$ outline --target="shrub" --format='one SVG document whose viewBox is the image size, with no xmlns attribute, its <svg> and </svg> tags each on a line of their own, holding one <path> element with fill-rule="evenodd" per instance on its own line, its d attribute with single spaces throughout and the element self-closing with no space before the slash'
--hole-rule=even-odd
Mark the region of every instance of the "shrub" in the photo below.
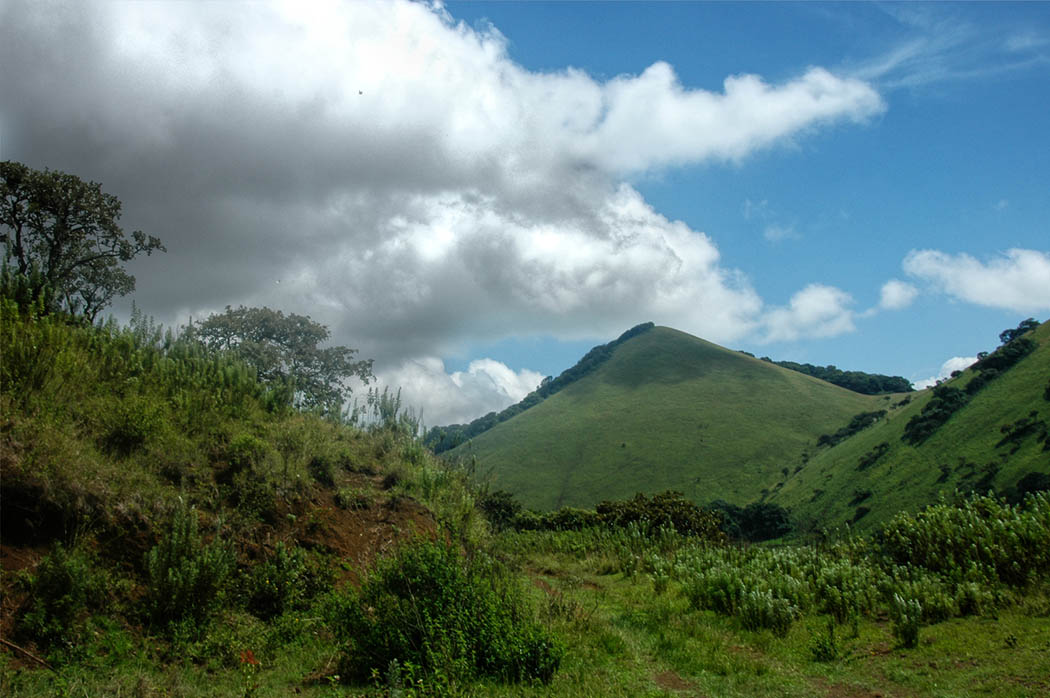
<svg viewBox="0 0 1050 698">
<path fill-rule="evenodd" d="M 816 600 L 821 611 L 829 614 L 836 623 L 843 624 L 850 622 L 855 623 L 861 614 L 865 613 L 873 608 L 877 594 L 875 571 L 867 565 L 855 564 L 846 558 L 821 565 L 814 584 Z"/>
<path fill-rule="evenodd" d="M 173 625 L 180 621 L 189 621 L 192 632 L 202 630 L 215 606 L 234 567 L 234 553 L 216 537 L 212 543 L 204 545 L 199 532 L 196 510 L 180 502 L 175 511 L 168 531 L 161 540 L 146 556 L 145 562 L 148 576 L 147 605 L 150 622 L 173 630 Z"/>
<path fill-rule="evenodd" d="M 136 395 L 127 397 L 116 402 L 110 413 L 106 416 L 102 444 L 105 450 L 118 455 L 127 456 L 144 445 L 148 439 L 158 431 L 161 425 L 161 414 L 158 406 L 152 403 L 145 397 Z"/>
<path fill-rule="evenodd" d="M 777 637 L 785 637 L 788 633 L 792 623 L 799 613 L 797 608 L 793 607 L 786 599 L 775 597 L 771 591 L 761 591 L 753 590 L 744 594 L 740 608 L 740 617 L 745 628 L 749 630 L 770 629 Z"/>
<path fill-rule="evenodd" d="M 918 445 L 926 440 L 960 408 L 967 403 L 968 397 L 962 390 L 946 385 L 939 385 L 933 389 L 933 396 L 923 408 L 920 414 L 914 415 L 905 426 L 902 440 L 914 445 Z"/>
<path fill-rule="evenodd" d="M 267 443 L 254 435 L 243 432 L 231 441 L 224 455 L 228 464 L 227 473 L 228 477 L 245 470 L 249 470 L 261 464 L 269 451 L 269 447 Z"/>
<path fill-rule="evenodd" d="M 330 610 L 332 625 L 346 650 L 343 660 L 345 675 L 359 681 L 367 680 L 374 672 L 383 672 L 395 661 L 417 667 L 427 676 L 460 679 L 488 677 L 503 681 L 537 680 L 548 683 L 559 666 L 564 651 L 560 643 L 537 625 L 521 591 L 495 562 L 478 556 L 469 560 L 462 558 L 454 547 L 444 543 L 420 542 L 401 548 L 394 556 L 381 560 L 358 592 L 351 590 L 338 597 Z"/>
<path fill-rule="evenodd" d="M 361 490 L 353 487 L 346 487 L 338 490 L 334 496 L 334 500 L 337 506 L 342 509 L 355 510 L 369 509 L 372 503 L 371 498 Z"/>
<path fill-rule="evenodd" d="M 291 609 L 304 598 L 307 573 L 304 551 L 297 547 L 289 548 L 282 542 L 278 542 L 272 556 L 252 568 L 249 578 L 248 599 L 248 609 L 260 619 L 269 620 Z"/>
<path fill-rule="evenodd" d="M 964 580 L 1001 583 L 1020 588 L 1050 571 L 1050 497 L 1041 493 L 1029 495 L 1024 506 L 1012 506 L 991 497 L 973 497 L 955 506 L 943 503 L 933 505 L 916 514 L 901 513 L 881 528 L 875 539 L 876 545 L 890 562 L 900 565 L 916 565 L 940 574 L 950 581 L 957 582 Z"/>
<path fill-rule="evenodd" d="M 859 413 L 853 416 L 847 425 L 839 429 L 833 434 L 824 434 L 819 437 L 817 444 L 819 446 L 833 446 L 847 438 L 865 429 L 874 424 L 880 419 L 886 415 L 886 410 L 880 410 L 876 411 Z"/>
<path fill-rule="evenodd" d="M 746 589 L 739 570 L 730 565 L 721 565 L 703 570 L 698 570 L 692 578 L 685 585 L 683 590 L 692 607 L 699 610 L 713 610 L 724 615 L 735 615 L 743 600 Z"/>
<path fill-rule="evenodd" d="M 824 662 L 834 661 L 839 656 L 839 651 L 835 636 L 835 624 L 833 620 L 829 619 L 826 632 L 815 634 L 810 649 L 812 655 L 815 661 Z"/>
<path fill-rule="evenodd" d="M 19 634 L 34 639 L 42 648 L 63 647 L 69 648 L 77 644 L 80 634 L 79 622 L 88 605 L 98 600 L 102 593 L 102 581 L 85 552 L 79 548 L 68 549 L 57 543 L 51 553 L 38 564 L 31 586 L 31 607 L 18 623 Z"/>
<path fill-rule="evenodd" d="M 494 530 L 499 531 L 510 528 L 523 507 L 508 491 L 499 490 L 485 493 L 478 503 L 478 507 Z"/>
<path fill-rule="evenodd" d="M 903 648 L 915 648 L 918 644 L 920 627 L 922 616 L 922 607 L 918 600 L 905 598 L 895 592 L 892 598 L 890 606 L 890 613 L 893 634 Z"/>
<path fill-rule="evenodd" d="M 672 528 L 680 534 L 700 537 L 707 540 L 721 542 L 725 537 L 721 530 L 721 517 L 702 509 L 678 492 L 668 491 L 648 497 L 640 493 L 630 500 L 614 501 L 603 501 L 597 505 L 596 510 L 600 524 L 624 528 L 635 523 L 649 533 L 662 528 Z"/>
<path fill-rule="evenodd" d="M 882 442 L 858 460 L 857 470 L 864 470 L 873 465 L 889 450 L 890 446 L 888 442 Z"/>
<path fill-rule="evenodd" d="M 319 483 L 330 487 L 334 485 L 334 473 L 335 469 L 332 460 L 322 455 L 315 455 L 310 460 L 307 467 L 308 471 L 313 478 Z"/>
</svg>

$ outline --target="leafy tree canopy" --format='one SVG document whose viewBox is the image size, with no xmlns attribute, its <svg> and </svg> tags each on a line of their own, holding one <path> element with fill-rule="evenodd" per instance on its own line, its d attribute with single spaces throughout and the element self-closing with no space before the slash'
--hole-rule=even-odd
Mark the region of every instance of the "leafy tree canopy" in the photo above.
<svg viewBox="0 0 1050 698">
<path fill-rule="evenodd" d="M 124 270 L 122 264 L 141 254 L 165 249 L 158 238 L 134 230 L 128 238 L 117 222 L 121 214 L 121 203 L 115 196 L 103 192 L 99 183 L 86 182 L 71 174 L 49 170 L 37 171 L 19 162 L 3 161 L 0 165 L 0 239 L 6 246 L 5 262 L 19 278 L 31 280 L 31 296 L 34 301 L 43 296 L 49 309 L 81 314 L 90 321 L 118 295 L 125 295 L 135 288 L 135 278 Z"/>
<path fill-rule="evenodd" d="M 812 376 L 858 393 L 875 395 L 904 392 L 909 392 L 913 390 L 911 383 L 903 377 L 868 373 L 860 371 L 844 371 L 833 365 L 823 367 L 806 363 L 802 364 L 789 361 L 775 361 L 765 356 L 760 359 L 785 368 Z"/>
<path fill-rule="evenodd" d="M 1040 323 L 1033 318 L 1028 318 L 1020 323 L 1016 328 L 1007 329 L 1000 333 L 999 337 L 1001 344 L 1007 344 L 1020 337 L 1030 331 L 1038 327 Z"/>
<path fill-rule="evenodd" d="M 213 315 L 202 322 L 188 326 L 183 335 L 212 349 L 232 352 L 256 368 L 260 381 L 288 383 L 294 393 L 294 401 L 298 407 L 336 413 L 351 392 L 345 381 L 356 376 L 367 383 L 372 377 L 372 360 L 355 360 L 356 350 L 344 346 L 320 347 L 330 336 L 328 328 L 305 316 L 290 314 L 268 308 L 248 308 L 241 306 L 235 309 L 227 306 L 223 313 Z"/>
</svg>

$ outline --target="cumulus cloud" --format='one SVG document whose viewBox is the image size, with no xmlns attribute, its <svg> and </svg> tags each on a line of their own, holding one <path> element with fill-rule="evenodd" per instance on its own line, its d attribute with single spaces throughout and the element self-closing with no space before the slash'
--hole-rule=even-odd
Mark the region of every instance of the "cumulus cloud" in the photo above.
<svg viewBox="0 0 1050 698">
<path fill-rule="evenodd" d="M 1025 313 L 1050 310 L 1050 253 L 1023 249 L 1011 249 L 985 263 L 967 254 L 952 255 L 938 250 L 914 250 L 907 255 L 902 265 L 906 273 L 927 282 L 936 289 L 957 299 L 983 306 Z"/>
<path fill-rule="evenodd" d="M 918 295 L 918 289 L 914 286 L 908 283 L 895 279 L 891 279 L 884 284 L 881 289 L 879 308 L 885 310 L 899 310 L 908 307 L 915 299 Z"/>
<path fill-rule="evenodd" d="M 443 361 L 436 357 L 420 357 L 406 362 L 395 368 L 379 372 L 377 380 L 380 389 L 387 387 L 393 390 L 400 390 L 403 403 L 419 411 L 419 415 L 428 426 L 467 422 L 475 417 L 493 411 L 499 411 L 519 401 L 538 386 L 544 376 L 526 369 L 516 372 L 500 362 L 488 358 L 471 361 L 466 371 L 447 372 Z"/>
<path fill-rule="evenodd" d="M 854 331 L 854 312 L 847 307 L 854 301 L 849 294 L 837 288 L 819 284 L 811 284 L 792 296 L 788 306 L 769 310 L 763 318 L 764 339 L 768 342 L 775 341 L 793 341 L 802 337 L 830 337 Z"/>
<path fill-rule="evenodd" d="M 708 161 L 734 161 L 831 124 L 861 122 L 886 108 L 878 93 L 862 80 L 838 76 L 816 66 L 778 85 L 754 75 L 730 75 L 719 92 L 686 87 L 666 62 L 602 81 L 574 68 L 538 73 L 514 63 L 498 30 L 455 23 L 440 6 L 409 2 L 277 3 L 60 3 L 15 1 L 0 8 L 0 90 L 6 157 L 99 180 L 125 203 L 123 224 L 161 237 L 170 252 L 133 262 L 139 304 L 163 322 L 182 322 L 232 304 L 265 305 L 310 315 L 333 328 L 333 337 L 406 377 L 428 375 L 467 390 L 425 357 L 446 355 L 469 344 L 536 332 L 562 338 L 609 337 L 643 317 L 726 343 L 766 326 L 771 336 L 827 335 L 850 325 L 846 311 L 811 317 L 809 288 L 764 326 L 762 302 L 741 272 L 723 265 L 713 239 L 655 211 L 623 178 L 641 172 Z"/>
<path fill-rule="evenodd" d="M 977 361 L 977 356 L 972 357 L 952 357 L 943 363 L 938 374 L 925 379 L 913 382 L 914 387 L 919 390 L 934 386 L 939 381 L 949 378 L 954 371 L 963 371 Z"/>
</svg>

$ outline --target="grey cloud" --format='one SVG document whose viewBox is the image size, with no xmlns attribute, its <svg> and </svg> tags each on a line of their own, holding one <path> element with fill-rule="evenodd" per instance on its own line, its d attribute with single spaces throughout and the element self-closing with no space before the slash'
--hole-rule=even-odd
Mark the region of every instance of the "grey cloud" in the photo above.
<svg viewBox="0 0 1050 698">
<path fill-rule="evenodd" d="M 410 2 L 279 5 L 252 3 L 11 3 L 0 9 L 0 123 L 5 157 L 98 180 L 125 203 L 124 226 L 158 235 L 170 252 L 134 262 L 138 305 L 168 324 L 234 304 L 267 305 L 310 315 L 332 327 L 335 338 L 392 367 L 416 357 L 443 355 L 468 342 L 535 333 L 571 337 L 610 336 L 642 318 L 672 324 L 717 340 L 738 338 L 760 326 L 761 301 L 740 272 L 721 267 L 713 240 L 655 212 L 632 187 L 620 184 L 623 174 L 714 159 L 734 159 L 830 121 L 863 119 L 885 108 L 871 87 L 815 68 L 785 85 L 767 85 L 754 75 L 729 78 L 723 95 L 685 88 L 665 63 L 602 83 L 577 70 L 541 74 L 528 72 L 508 59 L 502 36 L 454 24 L 440 11 Z M 648 119 L 650 106 L 658 107 L 660 120 Z"/>
</svg>

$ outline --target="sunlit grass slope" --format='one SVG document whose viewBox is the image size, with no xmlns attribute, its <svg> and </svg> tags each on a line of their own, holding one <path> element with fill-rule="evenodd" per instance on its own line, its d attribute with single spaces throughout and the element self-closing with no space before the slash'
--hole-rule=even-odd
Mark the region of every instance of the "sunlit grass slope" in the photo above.
<svg viewBox="0 0 1050 698">
<path fill-rule="evenodd" d="M 674 488 L 700 503 L 720 498 L 736 503 L 750 502 L 785 478 L 781 470 L 802 461 L 804 451 L 813 450 L 818 437 L 847 423 L 854 414 L 884 408 L 893 398 L 860 395 L 797 372 L 784 369 L 669 328 L 657 327 L 622 344 L 601 368 L 525 412 L 497 426 L 452 452 L 453 456 L 476 456 L 479 474 L 491 474 L 492 487 L 512 491 L 526 506 L 545 509 L 567 506 L 592 506 L 600 501 Z"/>
<path fill-rule="evenodd" d="M 908 404 L 889 412 L 883 420 L 831 448 L 819 449 L 797 474 L 793 472 L 771 498 L 774 502 L 790 509 L 803 530 L 852 522 L 860 530 L 870 530 L 902 510 L 915 511 L 943 496 L 952 497 L 955 490 L 1006 493 L 1028 472 L 1050 473 L 1050 454 L 1039 439 L 1050 419 L 1050 402 L 1046 398 L 1050 376 L 1050 323 L 1045 323 L 1026 336 L 1039 344 L 1037 349 L 982 388 L 928 439 L 917 446 L 902 441 L 905 424 L 931 400 L 932 390 L 916 393 Z M 976 372 L 969 369 L 947 383 L 964 390 Z M 1024 420 L 1038 425 L 1015 439 L 1003 441 Z M 865 456 L 875 456 L 883 443 L 883 454 L 865 467 Z"/>
</svg>

